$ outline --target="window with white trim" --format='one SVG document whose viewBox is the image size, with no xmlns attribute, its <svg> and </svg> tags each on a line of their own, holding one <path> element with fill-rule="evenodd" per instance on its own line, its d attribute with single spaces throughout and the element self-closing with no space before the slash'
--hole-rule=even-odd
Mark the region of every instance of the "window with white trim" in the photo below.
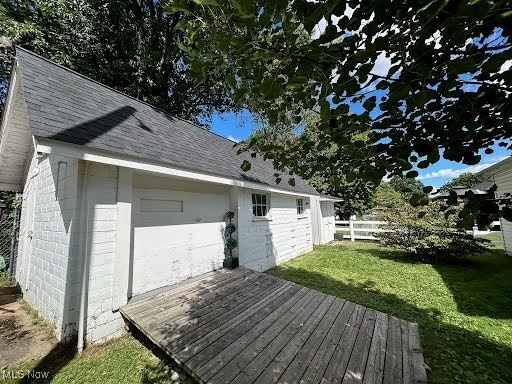
<svg viewBox="0 0 512 384">
<path fill-rule="evenodd" d="M 297 215 L 299 215 L 299 216 L 304 214 L 304 200 L 302 199 L 296 199 Z"/>
<path fill-rule="evenodd" d="M 256 217 L 266 217 L 268 213 L 269 209 L 269 199 L 268 195 L 264 194 L 253 193 L 252 196 L 252 206 L 253 216 Z"/>
</svg>

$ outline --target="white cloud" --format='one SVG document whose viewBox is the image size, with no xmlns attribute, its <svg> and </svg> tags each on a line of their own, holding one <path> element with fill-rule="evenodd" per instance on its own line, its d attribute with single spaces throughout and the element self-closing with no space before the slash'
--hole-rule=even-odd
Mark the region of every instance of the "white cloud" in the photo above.
<svg viewBox="0 0 512 384">
<path fill-rule="evenodd" d="M 324 33 L 326 28 L 328 24 L 327 20 L 324 16 L 313 28 L 311 35 L 311 39 L 316 40 Z M 347 5 L 343 15 L 350 19 L 355 9 L 351 7 Z M 331 24 L 337 26 L 338 23 L 342 16 L 338 16 L 330 14 Z M 339 33 L 340 29 L 341 28 L 337 27 Z"/>
<path fill-rule="evenodd" d="M 327 20 L 324 16 L 314 27 L 311 34 L 311 39 L 315 40 L 319 38 L 325 31 L 326 28 L 328 24 Z"/>
<path fill-rule="evenodd" d="M 391 66 L 391 58 L 386 57 L 386 52 L 381 52 L 383 53 L 380 53 L 375 62 L 374 66 L 370 72 L 372 74 L 379 76 L 383 76 L 383 77 L 387 76 Z"/>
<path fill-rule="evenodd" d="M 509 157 L 510 156 L 502 156 L 494 159 L 485 163 L 475 165 L 466 167 L 462 169 L 456 170 L 451 168 L 441 169 L 438 171 L 427 173 L 428 174 L 418 176 L 418 180 L 419 179 L 423 180 L 436 178 L 447 179 L 452 179 L 458 176 L 463 173 L 476 173 Z"/>
<path fill-rule="evenodd" d="M 241 139 L 236 138 L 231 135 L 230 135 L 226 137 L 228 138 L 226 139 L 228 139 L 237 143 L 241 141 Z"/>
<path fill-rule="evenodd" d="M 499 71 L 499 73 L 502 73 L 509 70 L 511 68 L 512 64 L 512 60 L 506 60 L 502 65 Z"/>
</svg>

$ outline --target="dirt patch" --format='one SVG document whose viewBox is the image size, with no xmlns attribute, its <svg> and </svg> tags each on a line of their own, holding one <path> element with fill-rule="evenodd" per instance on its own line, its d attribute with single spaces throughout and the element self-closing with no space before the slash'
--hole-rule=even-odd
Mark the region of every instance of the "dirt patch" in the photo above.
<svg viewBox="0 0 512 384">
<path fill-rule="evenodd" d="M 26 360 L 43 356 L 52 350 L 57 343 L 57 341 L 49 331 L 43 326 L 36 324 L 34 316 L 27 311 L 23 302 L 18 296 L 14 287 L 0 287 L 0 367 Z"/>
</svg>

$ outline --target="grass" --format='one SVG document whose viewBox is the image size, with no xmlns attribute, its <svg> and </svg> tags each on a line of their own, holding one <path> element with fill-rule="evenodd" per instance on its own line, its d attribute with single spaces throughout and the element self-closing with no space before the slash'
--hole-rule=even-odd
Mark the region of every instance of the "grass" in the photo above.
<svg viewBox="0 0 512 384">
<path fill-rule="evenodd" d="M 487 239 L 491 241 L 503 241 L 503 237 L 501 232 L 495 232 L 491 233 L 478 236 L 481 238 Z"/>
<path fill-rule="evenodd" d="M 13 285 L 12 281 L 9 279 L 8 274 L 7 272 L 0 272 L 0 288 L 4 287 L 8 287 Z"/>
<path fill-rule="evenodd" d="M 499 250 L 492 250 L 487 253 L 455 265 L 433 265 L 410 262 L 402 252 L 386 249 L 377 244 L 360 242 L 352 243 L 347 242 L 339 246 L 316 247 L 314 251 L 268 271 L 272 275 L 388 313 L 419 324 L 425 357 L 430 368 L 429 383 L 512 383 L 512 370 L 510 366 L 512 359 L 512 259 Z"/>
<path fill-rule="evenodd" d="M 136 383 L 172 383 L 170 369 L 162 362 L 148 349 L 131 336 L 125 336 L 119 339 L 100 345 L 89 346 L 82 355 L 77 355 L 74 343 L 66 346 L 59 345 L 42 359 L 29 361 L 13 366 L 6 369 L 21 372 L 33 371 L 40 372 L 48 372 L 49 378 L 35 381 L 27 378 L 7 381 L 9 383 L 48 383 L 59 384 L 84 383 L 93 384 L 97 383 L 106 384 L 110 383 L 114 384 L 121 383 L 125 384 Z"/>
<path fill-rule="evenodd" d="M 487 234 L 481 235 L 478 237 L 491 241 L 491 247 L 495 248 L 496 249 L 504 249 L 503 236 L 501 232 L 495 232 Z"/>
</svg>

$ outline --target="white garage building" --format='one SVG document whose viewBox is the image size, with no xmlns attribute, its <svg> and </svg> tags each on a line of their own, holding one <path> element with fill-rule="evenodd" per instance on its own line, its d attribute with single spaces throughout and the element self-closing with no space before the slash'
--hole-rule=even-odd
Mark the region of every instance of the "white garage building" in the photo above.
<svg viewBox="0 0 512 384">
<path fill-rule="evenodd" d="M 239 245 L 235 250 L 241 265 L 262 271 L 311 250 L 314 244 L 326 243 L 334 238 L 334 199 L 319 194 L 298 177 L 294 187 L 286 183 L 276 184 L 272 163 L 245 155 L 236 156 L 235 143 L 183 120 L 176 118 L 25 50 L 18 48 L 1 128 L 0 155 L 0 189 L 24 192 L 16 276 L 26 300 L 54 325 L 59 339 L 65 339 L 79 332 L 79 340 L 97 341 L 120 334 L 123 323 L 118 309 L 132 297 L 221 268 L 225 253 L 223 235 L 226 211 L 234 211 Z M 252 168 L 247 172 L 241 171 L 240 164 L 245 159 L 251 160 Z"/>
<path fill-rule="evenodd" d="M 479 172 L 478 174 L 481 178 L 491 180 L 497 187 L 495 194 L 498 199 L 509 198 L 512 196 L 512 157 L 509 157 Z M 512 222 L 500 217 L 500 224 L 504 242 L 505 251 L 507 255 L 512 256 Z"/>
</svg>

